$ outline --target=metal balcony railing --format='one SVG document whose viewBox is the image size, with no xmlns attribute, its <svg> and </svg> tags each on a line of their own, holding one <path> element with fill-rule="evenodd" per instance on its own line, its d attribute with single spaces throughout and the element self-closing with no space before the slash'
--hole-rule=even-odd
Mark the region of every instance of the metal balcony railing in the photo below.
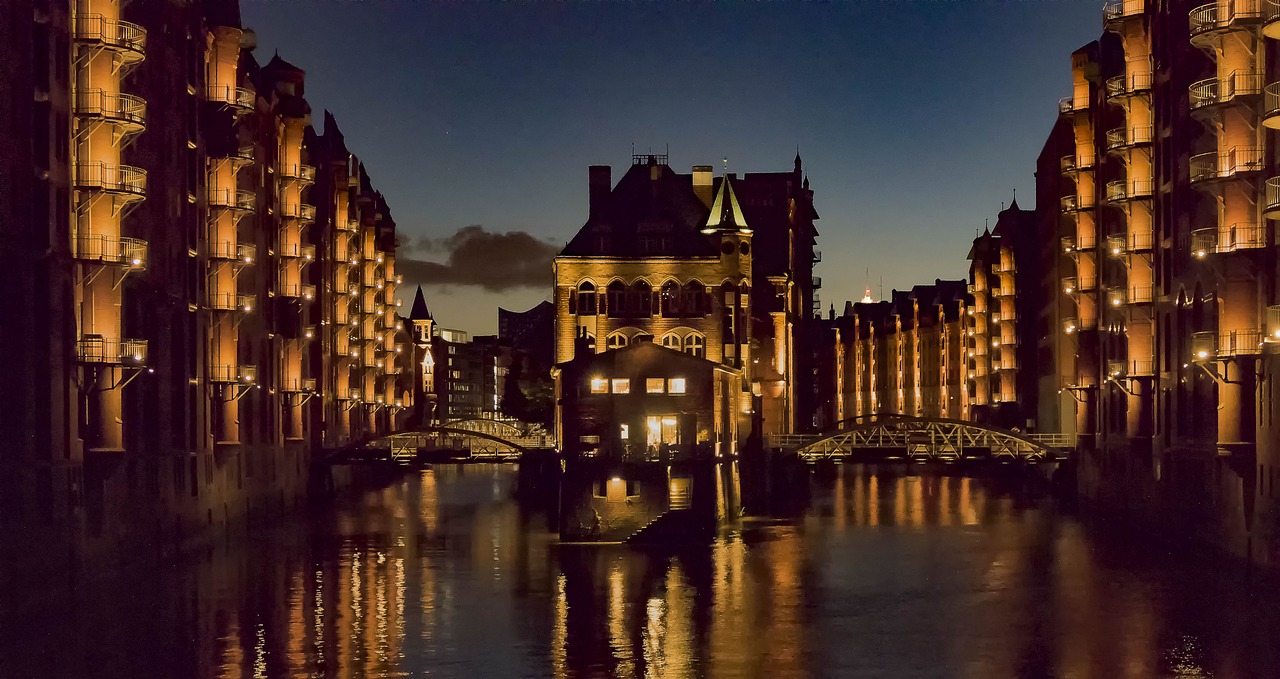
<svg viewBox="0 0 1280 679">
<path fill-rule="evenodd" d="M 1200 362 L 1210 360 L 1217 357 L 1217 334 L 1213 331 L 1198 331 L 1192 333 L 1191 343 L 1192 355 L 1193 360 Z"/>
<path fill-rule="evenodd" d="M 297 180 L 306 183 L 313 183 L 315 179 L 316 170 L 314 166 L 297 163 L 290 163 L 281 165 L 280 175 L 287 179 Z"/>
<path fill-rule="evenodd" d="M 256 381 L 256 366 L 246 364 L 238 365 L 229 365 L 224 364 L 210 366 L 209 370 L 210 380 L 216 383 L 252 383 Z"/>
<path fill-rule="evenodd" d="M 282 282 L 277 283 L 277 294 L 283 297 L 294 298 L 299 298 L 302 296 L 301 283 Z"/>
<path fill-rule="evenodd" d="M 314 299 L 316 295 L 316 289 L 315 285 L 306 284 L 301 286 L 301 295 L 303 299 L 308 300 Z"/>
<path fill-rule="evenodd" d="M 1128 234 L 1127 245 L 1128 252 L 1142 252 L 1151 251 L 1153 244 L 1153 234 L 1149 231 L 1140 232 L 1132 231 Z"/>
<path fill-rule="evenodd" d="M 1154 302 L 1155 292 L 1154 286 L 1148 285 L 1135 285 L 1128 288 L 1127 295 L 1129 304 L 1150 304 Z"/>
<path fill-rule="evenodd" d="M 360 225 L 359 219 L 347 219 L 345 220 L 338 220 L 337 229 L 352 232 L 358 232 Z"/>
<path fill-rule="evenodd" d="M 278 245 L 276 249 L 276 253 L 279 257 L 292 259 L 301 257 L 301 244 L 296 241 L 290 242 L 283 239 Z"/>
<path fill-rule="evenodd" d="M 1197 7 L 1189 12 L 1189 20 L 1190 36 L 1193 43 L 1197 44 L 1207 36 L 1218 31 L 1238 29 L 1262 19 L 1264 15 L 1262 0 L 1217 0 L 1211 3 Z"/>
<path fill-rule="evenodd" d="M 251 243 L 238 243 L 236 247 L 236 257 L 239 262 L 243 264 L 251 264 L 254 260 L 256 256 L 256 245 Z"/>
<path fill-rule="evenodd" d="M 1245 250 L 1257 249 L 1267 247 L 1265 227 L 1259 223 L 1236 223 L 1236 224 L 1192 230 L 1192 255 L 1198 258 L 1203 258 L 1210 254 L 1222 254 Z"/>
<path fill-rule="evenodd" d="M 1241 173 L 1260 171 L 1264 166 L 1264 148 L 1259 146 L 1235 147 L 1225 152 L 1209 152 L 1192 156 L 1189 160 L 1189 180 L 1195 183 L 1219 179 L 1227 179 Z"/>
<path fill-rule="evenodd" d="M 314 392 L 316 389 L 316 380 L 313 378 L 287 378 L 282 381 L 281 391 L 292 393 L 307 392 Z"/>
<path fill-rule="evenodd" d="M 110 93 L 100 89 L 91 89 L 75 92 L 75 114 L 84 117 L 100 118 L 123 126 L 131 131 L 140 131 L 145 127 L 147 106 L 145 99 L 134 95 L 118 93 Z"/>
<path fill-rule="evenodd" d="M 1127 290 L 1122 288 L 1117 289 L 1111 289 L 1107 291 L 1107 304 L 1111 307 L 1116 308 L 1125 306 L 1128 302 Z"/>
<path fill-rule="evenodd" d="M 1280 116 L 1280 82 L 1274 82 L 1264 86 L 1263 105 L 1263 117 L 1268 127 L 1280 127 L 1280 121 L 1274 120 L 1277 116 Z"/>
<path fill-rule="evenodd" d="M 249 294 L 240 294 L 233 292 L 224 292 L 210 289 L 207 293 L 209 309 L 223 311 L 234 311 L 251 312 L 256 304 L 256 296 Z"/>
<path fill-rule="evenodd" d="M 1262 353 L 1263 343 L 1261 330 L 1254 328 L 1247 328 L 1218 333 L 1217 354 L 1219 358 L 1230 358 L 1239 356 L 1256 355 Z"/>
<path fill-rule="evenodd" d="M 1134 179 L 1130 180 L 1118 180 L 1107 183 L 1105 188 L 1107 201 L 1113 203 L 1149 197 L 1152 195 L 1153 183 L 1150 179 Z"/>
<path fill-rule="evenodd" d="M 819 250 L 813 250 L 811 258 L 811 263 L 820 263 L 822 260 L 822 252 Z"/>
<path fill-rule="evenodd" d="M 316 254 L 316 250 L 314 245 L 302 245 L 300 255 L 303 260 L 307 262 L 311 262 L 315 260 Z"/>
<path fill-rule="evenodd" d="M 221 85 L 211 84 L 206 87 L 206 100 L 228 106 L 240 113 L 251 112 L 255 108 L 256 98 L 256 93 L 253 89 L 228 85 Z"/>
<path fill-rule="evenodd" d="M 1074 236 L 1065 236 L 1060 239 L 1062 250 L 1064 254 L 1070 254 L 1076 251 L 1076 240 Z"/>
<path fill-rule="evenodd" d="M 96 190 L 118 194 L 130 197 L 140 198 L 145 196 L 147 184 L 147 172 L 140 168 L 124 165 L 111 164 L 103 162 L 80 162 L 75 164 L 76 172 L 76 188 L 83 190 Z"/>
<path fill-rule="evenodd" d="M 1264 84 L 1263 74 L 1250 71 L 1235 71 L 1225 77 L 1214 77 L 1195 82 L 1189 88 L 1190 109 L 1194 111 L 1208 107 L 1228 103 L 1239 97 L 1262 94 Z"/>
<path fill-rule="evenodd" d="M 1106 243 L 1107 251 L 1111 256 L 1117 256 L 1126 253 L 1126 238 L 1122 235 L 1113 235 L 1107 237 Z"/>
<path fill-rule="evenodd" d="M 294 202 L 282 202 L 280 206 L 281 216 L 288 218 L 299 219 L 305 221 L 314 221 L 315 215 L 315 207 L 306 203 Z"/>
<path fill-rule="evenodd" d="M 136 366 L 145 365 L 147 358 L 148 340 L 109 338 L 91 334 L 82 336 L 77 342 L 76 346 L 78 362 L 88 364 L 103 364 Z"/>
<path fill-rule="evenodd" d="M 83 14 L 75 17 L 73 30 L 75 39 L 80 42 L 98 43 L 108 48 L 118 51 L 126 65 L 144 60 L 145 56 L 147 34 L 145 29 L 131 22 L 106 18 L 100 14 Z"/>
<path fill-rule="evenodd" d="M 91 234 L 78 234 L 73 241 L 75 258 L 80 260 L 122 265 L 128 268 L 141 271 L 147 269 L 148 251 L 148 243 L 142 239 Z"/>
<path fill-rule="evenodd" d="M 1150 71 L 1143 72 L 1129 73 L 1115 76 L 1108 79 L 1105 84 L 1108 98 L 1115 99 L 1151 90 L 1152 76 Z"/>
<path fill-rule="evenodd" d="M 1266 180 L 1265 187 L 1265 198 L 1264 209 L 1268 217 L 1275 218 L 1280 218 L 1280 177 L 1273 177 Z"/>
<path fill-rule="evenodd" d="M 1063 321 L 1063 332 L 1066 334 L 1074 334 L 1079 328 L 1078 320 L 1074 317 L 1066 317 Z"/>
<path fill-rule="evenodd" d="M 1141 16 L 1145 10 L 1145 0 L 1110 0 L 1104 4 L 1103 11 L 1104 23 L 1109 24 L 1127 18 Z"/>
<path fill-rule="evenodd" d="M 244 163 L 251 163 L 255 161 L 255 150 L 253 145 L 246 145 L 238 148 L 230 153 L 227 157 Z"/>
<path fill-rule="evenodd" d="M 1106 134 L 1107 151 L 1115 151 L 1142 144 L 1150 144 L 1153 139 L 1153 126 L 1147 125 L 1138 125 L 1134 126 L 1111 129 Z"/>
<path fill-rule="evenodd" d="M 1059 111 L 1063 114 L 1069 114 L 1075 112 L 1088 110 L 1089 106 L 1089 100 L 1087 96 L 1070 96 L 1062 98 L 1059 102 Z"/>
<path fill-rule="evenodd" d="M 216 207 L 247 211 L 253 211 L 256 206 L 256 195 L 253 191 L 234 189 L 236 188 L 209 186 L 208 191 L 208 204 L 212 207 Z"/>
</svg>

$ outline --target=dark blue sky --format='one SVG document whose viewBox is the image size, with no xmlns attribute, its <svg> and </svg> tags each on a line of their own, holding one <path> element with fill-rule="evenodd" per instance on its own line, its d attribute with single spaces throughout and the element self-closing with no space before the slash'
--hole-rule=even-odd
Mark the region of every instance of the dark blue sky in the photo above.
<svg viewBox="0 0 1280 679">
<path fill-rule="evenodd" d="M 522 230 L 563 244 L 585 220 L 587 165 L 612 164 L 616 181 L 629 163 L 631 150 L 670 149 L 672 167 L 687 172 L 690 165 L 728 161 L 731 172 L 789 169 L 798 145 L 817 197 L 824 306 L 861 296 L 868 267 L 873 286 L 888 289 L 965 274 L 968 241 L 1017 189 L 1020 206 L 1034 206 L 1034 163 L 1070 83 L 1070 52 L 1100 35 L 1102 3 L 1094 0 L 935 0 L 833 3 L 475 3 L 242 0 L 244 24 L 258 33 L 257 58 L 265 64 L 274 50 L 307 72 L 307 95 L 315 111 L 332 110 L 352 150 L 364 160 L 377 187 L 386 194 L 401 231 L 412 239 L 443 238 L 472 223 L 499 232 Z M 524 309 L 549 295 L 549 287 L 496 293 L 465 285 L 428 287 L 430 307 L 442 325 L 479 332 L 495 331 L 497 305 Z"/>
</svg>

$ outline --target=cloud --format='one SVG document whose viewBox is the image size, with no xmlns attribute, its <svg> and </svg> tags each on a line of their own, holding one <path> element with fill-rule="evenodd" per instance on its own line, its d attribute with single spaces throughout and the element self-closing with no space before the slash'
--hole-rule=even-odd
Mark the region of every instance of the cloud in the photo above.
<svg viewBox="0 0 1280 679">
<path fill-rule="evenodd" d="M 491 292 L 502 292 L 519 288 L 549 288 L 552 283 L 552 262 L 561 247 L 523 231 L 500 233 L 487 232 L 482 225 L 470 225 L 459 229 L 446 238 L 414 242 L 408 248 L 402 247 L 409 242 L 402 234 L 396 265 L 397 272 L 402 273 L 408 281 L 421 284 L 477 286 Z M 444 254 L 443 262 L 404 256 L 404 252 L 423 251 Z"/>
</svg>

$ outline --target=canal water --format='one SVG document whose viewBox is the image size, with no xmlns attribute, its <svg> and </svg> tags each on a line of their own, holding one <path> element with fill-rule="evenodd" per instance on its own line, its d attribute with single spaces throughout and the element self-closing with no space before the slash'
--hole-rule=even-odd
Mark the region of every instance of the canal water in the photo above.
<svg viewBox="0 0 1280 679">
<path fill-rule="evenodd" d="M 0 598 L 0 677 L 193 677 L 974 677 L 1280 677 L 1280 595 L 1231 566 L 1189 562 L 1160 548 L 1089 528 L 1014 482 L 927 475 L 849 466 L 814 482 L 811 507 L 794 521 L 742 522 L 726 529 L 710 548 L 668 554 L 616 546 L 557 546 L 544 514 L 515 500 L 516 468 L 508 466 L 438 467 L 302 519 L 223 541 L 174 563 L 50 578 L 52 585 L 10 583 Z"/>
</svg>

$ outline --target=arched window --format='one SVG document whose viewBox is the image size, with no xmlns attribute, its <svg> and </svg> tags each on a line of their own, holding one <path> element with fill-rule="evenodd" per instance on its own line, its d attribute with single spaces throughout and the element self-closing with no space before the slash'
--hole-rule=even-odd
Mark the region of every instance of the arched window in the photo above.
<svg viewBox="0 0 1280 679">
<path fill-rule="evenodd" d="M 706 314 L 705 286 L 701 283 L 697 281 L 692 281 L 684 286 L 681 297 L 680 308 L 682 315 L 687 316 L 701 316 Z"/>
<path fill-rule="evenodd" d="M 577 315 L 595 315 L 597 312 L 597 301 L 596 289 L 593 283 L 585 281 L 578 286 L 577 303 Z"/>
<path fill-rule="evenodd" d="M 689 333 L 684 339 L 683 351 L 700 358 L 705 358 L 705 341 L 703 336 L 698 333 Z"/>
<path fill-rule="evenodd" d="M 618 349 L 627 346 L 629 343 L 629 338 L 624 334 L 620 332 L 615 332 L 607 336 L 606 341 L 606 346 L 608 350 Z"/>
<path fill-rule="evenodd" d="M 662 345 L 663 347 L 679 351 L 682 350 L 682 342 L 680 337 L 674 333 L 668 333 L 662 337 Z"/>
<path fill-rule="evenodd" d="M 668 318 L 674 318 L 679 316 L 679 303 L 680 287 L 673 281 L 668 281 L 662 285 L 660 298 L 661 310 L 661 316 Z"/>
<path fill-rule="evenodd" d="M 626 297 L 627 289 L 625 285 L 620 281 L 615 280 L 608 285 L 606 289 L 606 308 L 605 310 L 610 317 L 619 317 L 625 315 L 626 305 Z"/>
<path fill-rule="evenodd" d="M 652 286 L 646 281 L 641 280 L 636 282 L 632 286 L 631 304 L 629 311 L 631 315 L 645 317 L 652 315 Z"/>
</svg>

